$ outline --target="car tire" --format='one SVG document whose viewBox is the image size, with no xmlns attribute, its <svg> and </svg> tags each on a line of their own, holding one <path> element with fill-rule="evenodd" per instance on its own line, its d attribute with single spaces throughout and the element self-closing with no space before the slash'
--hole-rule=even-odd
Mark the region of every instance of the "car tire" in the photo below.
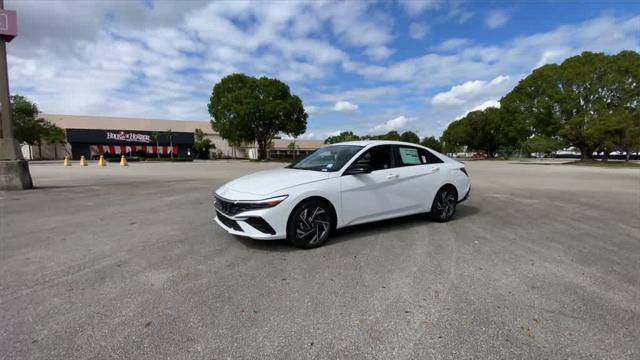
<svg viewBox="0 0 640 360">
<path fill-rule="evenodd" d="M 294 208 L 289 219 L 287 229 L 287 240 L 294 246 L 305 249 L 309 249 L 321 246 L 328 238 L 334 226 L 331 206 L 324 201 L 317 199 L 310 199 L 302 202 Z"/>
<path fill-rule="evenodd" d="M 437 193 L 435 197 L 431 207 L 430 216 L 433 221 L 442 222 L 448 222 L 455 213 L 457 202 L 457 192 L 450 187 L 447 186 L 440 189 Z"/>
</svg>

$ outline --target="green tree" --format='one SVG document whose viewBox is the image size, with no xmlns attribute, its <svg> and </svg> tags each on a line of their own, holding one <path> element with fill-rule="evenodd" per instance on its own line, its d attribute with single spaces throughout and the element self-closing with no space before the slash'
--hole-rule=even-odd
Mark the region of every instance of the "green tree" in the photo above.
<svg viewBox="0 0 640 360">
<path fill-rule="evenodd" d="M 66 141 L 66 136 L 65 131 L 61 128 L 54 124 L 49 122 L 45 122 L 45 127 L 43 136 L 46 143 L 53 145 L 54 149 L 54 158 L 56 159 L 58 158 L 57 149 L 58 144 L 64 144 Z"/>
<path fill-rule="evenodd" d="M 43 119 L 38 118 L 39 112 L 37 105 L 20 95 L 13 95 L 11 98 L 12 112 L 14 127 L 14 135 L 17 140 L 22 143 L 26 143 L 30 145 L 36 145 L 44 133 Z"/>
<path fill-rule="evenodd" d="M 232 74 L 224 78 L 214 86 L 208 107 L 211 118 L 212 128 L 220 133 L 222 137 L 234 142 L 256 142 L 259 149 L 259 158 L 264 159 L 267 155 L 267 148 L 273 138 L 279 133 L 295 136 L 301 135 L 306 129 L 308 116 L 299 97 L 291 94 L 289 87 L 284 83 L 276 79 L 271 79 L 266 77 L 256 78 L 241 74 Z"/>
<path fill-rule="evenodd" d="M 155 140 L 156 144 L 156 152 L 158 160 L 160 157 L 159 150 L 159 137 L 162 136 L 162 132 L 158 131 L 152 131 L 151 137 Z"/>
<path fill-rule="evenodd" d="M 461 122 L 465 128 L 463 145 L 467 145 L 470 149 L 478 151 L 484 151 L 489 158 L 493 158 L 501 144 L 500 128 L 499 109 L 493 108 L 489 108 L 484 110 L 471 112 L 462 119 Z"/>
<path fill-rule="evenodd" d="M 12 114 L 14 126 L 14 136 L 18 141 L 33 146 L 38 145 L 38 156 L 42 159 L 42 144 L 46 143 L 54 145 L 55 156 L 57 159 L 57 144 L 65 142 L 66 136 L 64 130 L 50 122 L 38 117 L 39 111 L 37 105 L 21 95 L 14 95 L 10 97 L 12 108 Z"/>
<path fill-rule="evenodd" d="M 480 151 L 486 153 L 487 157 L 493 158 L 499 150 L 507 159 L 521 143 L 526 139 L 530 132 L 525 122 L 521 119 L 510 116 L 503 110 L 495 107 L 491 107 L 483 110 L 473 111 L 469 113 L 464 117 L 456 121 L 452 122 L 444 132 L 442 139 L 449 149 L 453 149 L 465 147 L 469 150 Z"/>
<path fill-rule="evenodd" d="M 393 130 L 383 135 L 378 136 L 378 139 L 383 140 L 397 141 L 401 141 L 401 136 L 397 131 Z"/>
<path fill-rule="evenodd" d="M 618 151 L 619 150 L 626 153 L 626 161 L 629 161 L 632 152 L 640 153 L 640 109 L 638 109 L 632 113 L 628 112 L 623 119 L 623 130 L 620 138 Z"/>
<path fill-rule="evenodd" d="M 197 127 L 194 132 L 194 139 L 195 137 L 194 146 L 194 151 L 196 152 L 195 156 L 196 158 L 207 159 L 209 158 L 210 149 L 213 148 L 215 149 L 215 145 L 212 143 L 211 139 L 207 138 L 203 130 Z"/>
<path fill-rule="evenodd" d="M 501 100 L 502 107 L 509 114 L 527 123 L 535 135 L 551 137 L 559 136 L 569 145 L 580 149 L 583 159 L 589 159 L 594 151 L 603 151 L 606 155 L 614 148 L 619 147 L 621 122 L 626 118 L 623 114 L 633 113 L 640 104 L 640 54 L 633 51 L 624 51 L 616 55 L 586 52 L 567 59 L 559 65 L 552 64 L 536 69 Z"/>
<path fill-rule="evenodd" d="M 297 154 L 300 148 L 295 139 L 294 138 L 287 146 L 288 149 L 290 153 L 291 151 L 292 157 L 295 160 Z"/>
<path fill-rule="evenodd" d="M 462 121 L 466 118 L 464 118 L 457 120 L 450 123 L 443 133 L 442 138 L 441 138 L 444 144 L 444 150 L 448 153 L 452 153 L 457 151 L 468 146 L 471 141 L 472 135 L 469 131 L 470 130 L 468 126 L 466 121 Z"/>
<path fill-rule="evenodd" d="M 331 136 L 324 140 L 325 145 L 326 144 L 332 144 L 341 142 L 362 140 L 361 139 L 361 137 L 357 135 L 350 131 L 344 131 L 339 134 L 334 136 Z"/>
<path fill-rule="evenodd" d="M 525 141 L 522 146 L 525 151 L 531 153 L 541 153 L 550 154 L 563 148 L 564 144 L 562 140 L 555 138 L 544 136 L 533 136 Z"/>
<path fill-rule="evenodd" d="M 404 131 L 400 136 L 400 141 L 401 141 L 418 144 L 420 143 L 420 139 L 417 134 L 411 131 Z"/>
<path fill-rule="evenodd" d="M 442 142 L 436 138 L 432 136 L 428 137 L 424 137 L 420 143 L 420 144 L 424 146 L 432 149 L 438 152 L 442 152 L 443 148 Z"/>
</svg>

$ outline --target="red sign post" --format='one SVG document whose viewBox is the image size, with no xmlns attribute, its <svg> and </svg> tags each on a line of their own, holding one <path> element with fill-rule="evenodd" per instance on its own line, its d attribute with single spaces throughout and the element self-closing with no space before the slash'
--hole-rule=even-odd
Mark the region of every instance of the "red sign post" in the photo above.
<svg viewBox="0 0 640 360">
<path fill-rule="evenodd" d="M 6 42 L 10 42 L 17 34 L 17 28 L 16 11 L 0 9 L 0 35 Z"/>
<path fill-rule="evenodd" d="M 17 34 L 16 11 L 4 10 L 4 0 L 0 0 L 0 190 L 11 190 L 28 189 L 33 187 L 32 181 L 29 170 L 28 162 L 23 159 L 19 142 L 14 138 L 11 106 L 9 96 L 9 85 L 7 69 L 6 42 L 11 41 Z"/>
</svg>

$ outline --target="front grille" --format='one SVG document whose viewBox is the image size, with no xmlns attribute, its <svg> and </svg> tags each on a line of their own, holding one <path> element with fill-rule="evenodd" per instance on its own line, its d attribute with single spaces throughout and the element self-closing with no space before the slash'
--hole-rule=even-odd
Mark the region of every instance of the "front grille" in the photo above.
<svg viewBox="0 0 640 360">
<path fill-rule="evenodd" d="M 252 203 L 238 203 L 228 200 L 222 198 L 218 196 L 215 196 L 215 203 L 214 205 L 216 209 L 228 215 L 233 216 L 246 211 L 264 208 L 264 205 L 260 204 Z"/>
<path fill-rule="evenodd" d="M 243 221 L 247 222 L 246 223 L 263 233 L 274 235 L 275 231 L 263 218 L 259 217 L 249 217 Z"/>
<path fill-rule="evenodd" d="M 236 221 L 225 216 L 219 211 L 216 211 L 218 218 L 224 225 L 237 231 L 243 231 L 242 229 Z"/>
</svg>

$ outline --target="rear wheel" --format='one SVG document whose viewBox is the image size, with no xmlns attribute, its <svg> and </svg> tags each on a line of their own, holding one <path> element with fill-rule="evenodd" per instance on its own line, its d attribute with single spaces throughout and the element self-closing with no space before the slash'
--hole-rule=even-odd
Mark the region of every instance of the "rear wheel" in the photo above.
<svg viewBox="0 0 640 360">
<path fill-rule="evenodd" d="M 287 238 L 290 243 L 297 247 L 307 249 L 314 248 L 322 245 L 329 236 L 333 227 L 333 219 L 330 206 L 323 201 L 314 199 L 304 201 L 295 208 L 290 217 L 287 229 Z"/>
<path fill-rule="evenodd" d="M 431 218 L 435 221 L 442 222 L 447 222 L 452 217 L 455 212 L 457 203 L 457 193 L 452 188 L 448 187 L 443 187 L 437 193 L 433 202 L 430 214 Z"/>
</svg>

